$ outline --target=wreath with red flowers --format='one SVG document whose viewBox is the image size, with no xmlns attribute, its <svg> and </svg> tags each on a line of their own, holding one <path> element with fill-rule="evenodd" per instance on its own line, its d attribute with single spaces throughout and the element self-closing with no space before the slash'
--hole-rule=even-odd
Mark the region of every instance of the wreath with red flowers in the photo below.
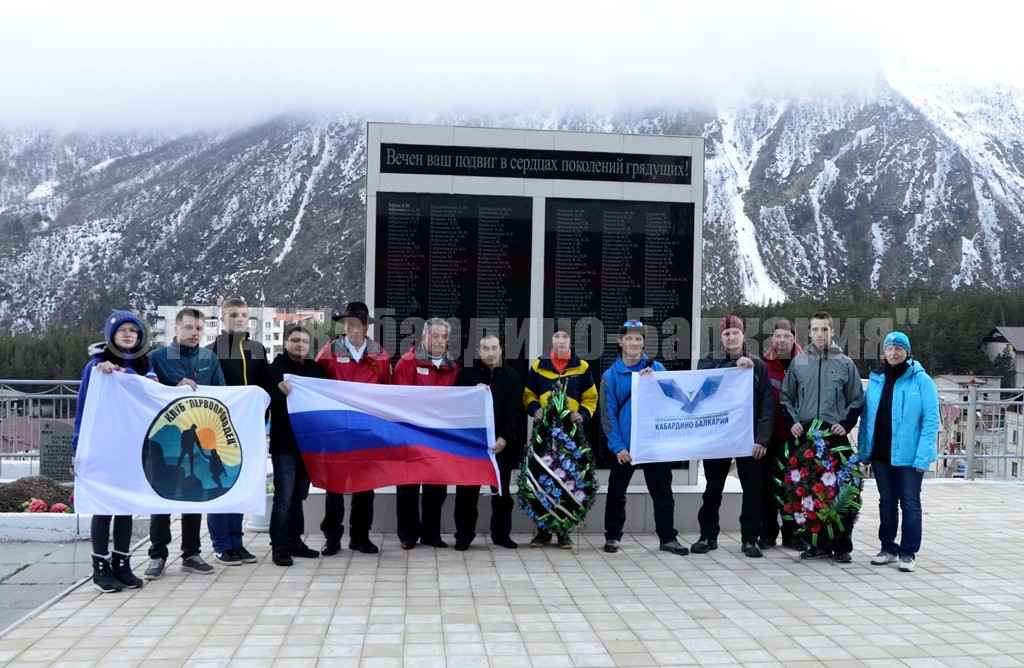
<svg viewBox="0 0 1024 668">
<path fill-rule="evenodd" d="M 816 420 L 800 439 L 795 439 L 784 447 L 783 460 L 777 462 L 783 476 L 775 482 L 780 491 L 777 498 L 783 510 L 783 519 L 795 522 L 799 533 L 810 536 L 810 543 L 817 547 L 820 535 L 831 539 L 851 528 L 862 505 L 861 496 L 863 481 L 858 465 L 853 461 L 854 451 L 847 438 L 836 435 L 829 430 L 821 430 L 821 420 Z"/>
</svg>

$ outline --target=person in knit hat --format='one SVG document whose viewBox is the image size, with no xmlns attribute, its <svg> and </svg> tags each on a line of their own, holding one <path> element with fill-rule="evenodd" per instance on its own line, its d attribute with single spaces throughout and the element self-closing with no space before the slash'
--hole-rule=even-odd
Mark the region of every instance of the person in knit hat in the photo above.
<svg viewBox="0 0 1024 668">
<path fill-rule="evenodd" d="M 871 464 L 879 493 L 880 524 L 878 534 L 882 549 L 870 560 L 873 565 L 884 565 L 897 562 L 900 570 L 906 572 L 914 571 L 922 536 L 921 488 L 924 474 L 937 458 L 937 435 L 939 427 L 939 403 L 935 384 L 919 362 L 911 358 L 911 343 L 906 333 L 895 331 L 887 335 L 883 344 L 884 362 L 870 374 L 865 401 L 865 410 L 859 426 L 857 461 Z M 901 525 L 900 544 L 896 543 L 897 529 Z"/>
<path fill-rule="evenodd" d="M 730 314 L 720 319 L 720 335 L 725 354 L 712 352 L 700 360 L 697 369 L 710 369 L 737 367 L 753 369 L 753 389 L 754 445 L 750 457 L 736 457 L 736 466 L 743 492 L 740 520 L 743 553 L 752 559 L 763 556 L 758 544 L 761 530 L 763 493 L 760 461 L 766 454 L 774 422 L 774 406 L 770 384 L 764 362 L 748 353 L 745 345 L 744 322 L 738 315 Z M 724 487 L 732 462 L 732 458 L 703 459 L 706 484 L 698 517 L 701 532 L 699 540 L 690 547 L 691 553 L 702 554 L 718 548 L 717 538 L 720 530 L 719 515 Z"/>
<path fill-rule="evenodd" d="M 140 375 L 156 381 L 158 377 L 151 367 L 147 353 L 149 348 L 143 321 L 131 311 L 113 310 L 104 323 L 104 341 L 89 347 L 90 358 L 83 370 L 77 401 L 77 407 L 71 446 L 73 455 L 77 450 L 88 389 L 94 370 L 100 373 L 127 373 Z M 92 584 L 102 593 L 116 592 L 126 588 L 135 589 L 143 586 L 143 581 L 134 574 L 129 563 L 132 531 L 132 515 L 93 515 L 91 521 L 92 559 L 93 569 Z M 105 414 L 116 415 L 118 407 L 104 405 L 99 408 Z M 112 523 L 113 527 L 113 552 L 109 551 Z"/>
</svg>

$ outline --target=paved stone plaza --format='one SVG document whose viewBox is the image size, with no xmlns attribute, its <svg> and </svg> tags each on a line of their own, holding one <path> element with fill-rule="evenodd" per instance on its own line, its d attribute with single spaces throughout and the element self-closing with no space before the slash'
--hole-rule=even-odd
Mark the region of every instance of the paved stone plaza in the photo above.
<svg viewBox="0 0 1024 668">
<path fill-rule="evenodd" d="M 739 554 L 738 532 L 724 535 L 717 553 L 677 557 L 658 551 L 655 536 L 627 536 L 624 552 L 611 556 L 600 551 L 601 535 L 587 535 L 578 554 L 553 548 L 510 551 L 491 547 L 481 536 L 468 553 L 420 547 L 408 553 L 399 549 L 395 535 L 383 536 L 383 552 L 376 557 L 349 553 L 279 569 L 266 558 L 259 565 L 217 569 L 215 576 L 182 575 L 174 562 L 165 577 L 137 592 L 101 595 L 85 585 L 0 638 L 0 665 L 19 666 L 458 666 L 766 665 L 785 666 L 1024 666 L 1024 485 L 938 482 L 925 485 L 925 542 L 916 574 L 867 564 L 876 549 L 877 495 L 870 484 L 866 491 L 867 505 L 855 532 L 855 563 L 801 562 L 793 551 L 769 550 L 765 559 L 750 560 Z M 263 558 L 269 554 L 266 534 L 250 536 L 249 548 Z M 146 556 L 140 551 L 136 560 L 140 570 Z"/>
</svg>

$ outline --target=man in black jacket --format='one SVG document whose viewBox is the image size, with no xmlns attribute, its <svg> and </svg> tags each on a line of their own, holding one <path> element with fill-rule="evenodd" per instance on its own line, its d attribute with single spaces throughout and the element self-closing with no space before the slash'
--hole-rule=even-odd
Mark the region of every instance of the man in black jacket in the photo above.
<svg viewBox="0 0 1024 668">
<path fill-rule="evenodd" d="M 251 340 L 249 336 L 249 311 L 246 302 L 237 296 L 222 301 L 221 308 L 222 333 L 207 348 L 217 356 L 227 386 L 262 385 L 268 369 L 266 350 L 260 342 Z M 258 559 L 243 546 L 243 514 L 221 514 L 207 515 L 207 523 L 217 560 L 225 565 L 239 565 L 243 563 L 255 563 Z"/>
<path fill-rule="evenodd" d="M 310 481 L 290 423 L 286 397 L 292 388 L 283 378 L 284 374 L 320 378 L 326 378 L 323 368 L 309 357 L 311 333 L 300 325 L 289 325 L 284 334 L 285 353 L 277 356 L 270 366 L 265 388 L 271 397 L 271 438 L 270 448 L 274 477 L 274 495 L 271 515 L 270 532 L 273 562 L 280 566 L 292 566 L 294 557 L 318 558 L 319 552 L 308 547 L 303 541 L 304 524 L 303 503 L 309 493 Z"/>
<path fill-rule="evenodd" d="M 490 525 L 491 540 L 496 545 L 510 549 L 519 547 L 511 538 L 511 514 L 514 502 L 509 490 L 512 471 L 518 467 L 522 458 L 525 439 L 525 415 L 522 404 L 523 384 L 515 370 L 502 364 L 503 352 L 499 337 L 486 333 L 479 342 L 478 359 L 472 367 L 462 367 L 455 385 L 466 386 L 485 384 L 491 388 L 494 411 L 496 441 L 494 447 L 500 475 L 501 493 L 492 488 L 492 511 Z M 474 537 L 478 514 L 479 486 L 458 486 L 456 491 L 455 510 L 455 550 L 467 550 Z"/>
<path fill-rule="evenodd" d="M 772 433 L 774 418 L 774 402 L 766 367 L 762 360 L 747 355 L 744 343 L 744 323 L 737 315 L 728 315 L 720 320 L 721 339 L 724 349 L 724 356 L 712 353 L 700 360 L 698 369 L 737 367 L 753 369 L 753 390 L 754 442 L 752 457 L 736 457 L 737 470 L 743 493 L 740 519 L 743 553 L 749 557 L 761 557 L 762 553 L 758 545 L 761 527 L 762 477 L 758 460 L 763 458 Z M 732 462 L 731 458 L 703 460 L 706 485 L 698 518 L 701 530 L 700 539 L 691 546 L 691 552 L 701 554 L 716 549 L 719 530 L 719 514 L 724 486 Z"/>
</svg>

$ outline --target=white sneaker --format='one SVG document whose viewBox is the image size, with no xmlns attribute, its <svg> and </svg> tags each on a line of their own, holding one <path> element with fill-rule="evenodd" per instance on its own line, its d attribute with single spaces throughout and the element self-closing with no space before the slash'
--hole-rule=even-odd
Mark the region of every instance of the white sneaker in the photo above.
<svg viewBox="0 0 1024 668">
<path fill-rule="evenodd" d="M 891 563 L 897 561 L 897 555 L 882 550 L 877 554 L 871 558 L 870 563 L 873 565 L 886 565 Z"/>
<path fill-rule="evenodd" d="M 914 572 L 916 565 L 916 561 L 914 557 L 900 557 L 898 567 L 900 571 L 907 572 Z"/>
</svg>

